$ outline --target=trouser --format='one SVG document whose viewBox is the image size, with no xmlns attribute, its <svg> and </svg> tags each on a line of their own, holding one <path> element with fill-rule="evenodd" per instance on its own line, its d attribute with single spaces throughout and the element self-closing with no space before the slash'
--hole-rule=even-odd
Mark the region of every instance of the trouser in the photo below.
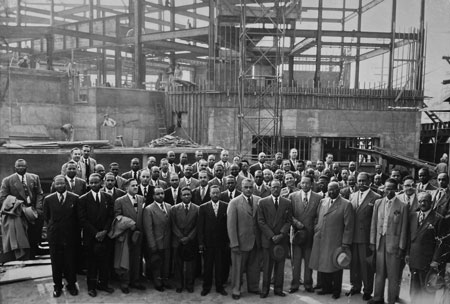
<svg viewBox="0 0 450 304">
<path fill-rule="evenodd" d="M 231 267 L 232 285 L 232 295 L 240 295 L 242 282 L 243 273 L 246 272 L 247 280 L 247 290 L 251 292 L 259 292 L 260 265 L 259 251 L 255 243 L 255 245 L 252 250 L 248 251 L 244 251 L 236 252 L 231 251 L 231 259 L 232 263 Z"/>
<path fill-rule="evenodd" d="M 226 284 L 228 280 L 230 271 L 231 261 L 231 251 L 229 247 L 228 246 L 223 249 L 224 250 L 222 255 L 223 257 L 222 276 L 222 280 L 223 284 Z"/>
<path fill-rule="evenodd" d="M 410 294 L 411 302 L 413 304 L 418 303 L 416 304 L 427 303 L 432 303 L 436 293 L 430 293 L 425 290 L 426 282 L 426 276 L 428 272 L 428 269 L 422 270 L 412 268 L 410 269 L 411 273 Z"/>
<path fill-rule="evenodd" d="M 291 256 L 292 274 L 291 289 L 298 289 L 300 285 L 301 268 L 302 264 L 302 258 L 304 261 L 304 284 L 305 288 L 312 288 L 313 284 L 312 273 L 312 269 L 308 268 L 312 248 L 308 247 L 303 247 L 295 245 L 292 245 L 292 258 Z"/>
<path fill-rule="evenodd" d="M 335 272 L 327 273 L 321 272 L 322 280 L 322 290 L 327 292 L 331 292 L 332 294 L 337 296 L 341 294 L 342 286 L 342 284 L 343 270 L 339 270 Z"/>
<path fill-rule="evenodd" d="M 92 243 L 86 246 L 87 258 L 87 284 L 88 290 L 97 289 L 97 284 L 102 287 L 108 286 L 109 276 L 109 258 L 111 250 L 111 246 L 110 242 L 106 236 L 102 243 L 99 243 L 93 240 Z M 100 249 L 97 247 L 101 247 Z"/>
<path fill-rule="evenodd" d="M 29 221 L 28 223 L 28 227 L 27 231 L 28 239 L 30 246 L 30 259 L 35 259 L 37 254 L 39 253 L 39 248 L 38 246 L 40 242 L 41 238 L 43 223 L 43 219 L 40 215 L 35 221 L 33 225 Z"/>
<path fill-rule="evenodd" d="M 208 291 L 212 288 L 213 271 L 214 275 L 216 291 L 220 291 L 223 290 L 224 281 L 224 277 L 225 277 L 223 273 L 226 268 L 225 262 L 227 253 L 226 248 L 220 247 L 211 248 L 213 247 L 207 247 L 204 252 L 203 258 L 204 260 L 204 264 L 203 289 Z"/>
<path fill-rule="evenodd" d="M 71 245 L 57 244 L 50 244 L 50 254 L 52 271 L 52 275 L 55 289 L 62 289 L 63 285 L 62 282 L 63 274 L 69 286 L 74 286 L 76 282 L 76 276 L 74 259 L 73 250 L 74 247 Z"/>
<path fill-rule="evenodd" d="M 130 237 L 128 238 L 129 252 L 129 259 L 130 261 L 129 266 L 129 270 L 126 271 L 122 270 L 116 270 L 119 277 L 121 287 L 127 287 L 131 284 L 135 284 L 139 283 L 140 277 L 140 271 L 142 256 L 141 243 L 142 245 L 142 234 L 134 245 Z"/>
<path fill-rule="evenodd" d="M 374 277 L 374 271 L 370 263 L 367 262 L 367 257 L 371 255 L 371 252 L 369 248 L 369 244 L 363 243 L 354 243 L 352 246 L 352 256 L 350 270 L 350 280 L 352 285 L 352 289 L 356 291 L 361 291 L 362 287 L 362 284 L 364 284 L 364 288 L 363 293 L 366 294 L 371 295 L 373 291 Z"/>
<path fill-rule="evenodd" d="M 194 288 L 194 283 L 196 268 L 196 257 L 191 261 L 183 261 L 179 253 L 180 247 L 175 248 L 174 257 L 175 261 L 174 270 L 174 276 L 176 288 Z"/>
<path fill-rule="evenodd" d="M 399 286 L 398 282 L 400 267 L 400 260 L 395 254 L 386 252 L 386 240 L 385 236 L 382 236 L 379 242 L 379 246 L 376 252 L 376 269 L 375 284 L 374 301 L 383 301 L 384 297 L 385 281 L 387 277 L 388 281 L 388 299 L 387 303 L 391 304 L 395 303 L 396 297 L 398 294 L 398 290 Z"/>
<path fill-rule="evenodd" d="M 151 269 L 154 283 L 156 287 L 160 287 L 164 285 L 167 281 L 169 276 L 170 268 L 170 248 L 166 248 L 166 249 L 157 250 L 157 252 L 149 254 L 150 256 L 153 255 L 159 255 L 160 259 L 157 263 L 152 263 L 147 266 Z"/>
<path fill-rule="evenodd" d="M 274 270 L 274 292 L 281 292 L 283 288 L 284 278 L 284 273 L 285 259 L 279 262 L 275 261 L 270 255 L 270 248 L 264 248 L 263 251 L 263 262 L 264 260 L 263 274 L 262 293 L 267 293 L 269 292 L 272 274 L 272 270 Z"/>
</svg>

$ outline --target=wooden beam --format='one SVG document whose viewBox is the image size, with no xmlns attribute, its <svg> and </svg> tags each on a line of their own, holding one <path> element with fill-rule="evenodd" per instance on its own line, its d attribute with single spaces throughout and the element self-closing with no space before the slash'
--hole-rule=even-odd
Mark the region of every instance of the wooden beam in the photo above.
<svg viewBox="0 0 450 304">
<path fill-rule="evenodd" d="M 172 39 L 179 39 L 208 35 L 209 27 L 203 27 L 201 28 L 191 29 L 171 31 L 165 32 L 160 32 L 145 34 L 142 35 L 141 40 L 143 42 L 157 41 L 161 40 Z M 121 40 L 121 44 L 130 44 L 134 41 L 132 37 L 128 37 Z"/>
</svg>

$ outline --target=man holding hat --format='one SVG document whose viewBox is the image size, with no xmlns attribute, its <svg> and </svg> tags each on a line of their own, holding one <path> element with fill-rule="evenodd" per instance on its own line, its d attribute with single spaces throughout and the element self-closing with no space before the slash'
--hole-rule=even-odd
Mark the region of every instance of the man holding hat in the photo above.
<svg viewBox="0 0 450 304">
<path fill-rule="evenodd" d="M 432 209 L 432 197 L 430 193 L 426 192 L 419 192 L 418 197 L 419 211 L 409 213 L 409 239 L 408 250 L 406 260 L 408 261 L 411 274 L 411 287 L 410 289 L 411 303 L 424 303 L 428 301 L 432 301 L 434 297 L 434 293 L 427 293 L 425 289 L 426 281 L 425 279 L 430 268 L 438 268 L 439 253 L 438 249 L 439 245 L 436 239 L 439 233 L 439 228 L 442 216 Z"/>
<path fill-rule="evenodd" d="M 286 294 L 282 291 L 284 279 L 284 268 L 287 251 L 289 247 L 289 233 L 292 214 L 291 207 L 289 200 L 280 196 L 281 184 L 277 179 L 271 182 L 271 196 L 261 199 L 258 206 L 258 222 L 261 233 L 261 242 L 263 250 L 263 280 L 261 298 L 266 298 L 269 292 L 272 270 L 274 267 L 274 294 L 282 297 Z"/>
<path fill-rule="evenodd" d="M 348 260 L 345 262 L 349 264 L 348 257 L 353 238 L 354 220 L 354 213 L 351 205 L 349 201 L 341 197 L 339 193 L 339 184 L 336 182 L 331 182 L 328 186 L 328 197 L 322 199 L 318 209 L 318 221 L 316 226 L 310 262 L 309 267 L 321 273 L 322 289 L 316 293 L 320 295 L 331 294 L 333 299 L 337 299 L 340 297 L 342 286 L 343 268 L 344 264 L 338 265 L 336 258 Z M 345 251 L 342 256 L 341 251 Z"/>
</svg>

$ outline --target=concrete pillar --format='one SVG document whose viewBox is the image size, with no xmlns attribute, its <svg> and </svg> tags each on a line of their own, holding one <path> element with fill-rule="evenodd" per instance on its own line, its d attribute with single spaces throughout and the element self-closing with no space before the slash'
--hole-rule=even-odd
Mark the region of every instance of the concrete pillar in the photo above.
<svg viewBox="0 0 450 304">
<path fill-rule="evenodd" d="M 322 138 L 318 137 L 313 137 L 311 140 L 311 149 L 310 158 L 312 161 L 323 160 L 324 158 L 322 148 Z"/>
</svg>

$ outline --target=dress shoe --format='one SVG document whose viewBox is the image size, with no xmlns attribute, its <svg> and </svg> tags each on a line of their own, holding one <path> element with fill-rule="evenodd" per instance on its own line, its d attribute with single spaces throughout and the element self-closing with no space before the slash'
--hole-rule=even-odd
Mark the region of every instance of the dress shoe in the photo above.
<svg viewBox="0 0 450 304">
<path fill-rule="evenodd" d="M 240 295 L 237 295 L 233 294 L 232 297 L 232 299 L 237 300 L 241 299 L 240 298 Z"/>
<path fill-rule="evenodd" d="M 158 291 L 163 292 L 165 290 L 164 287 L 165 286 L 155 286 L 155 289 Z"/>
<path fill-rule="evenodd" d="M 350 291 L 346 292 L 345 295 L 347 296 L 351 296 L 356 294 L 360 294 L 360 290 L 350 289 Z"/>
<path fill-rule="evenodd" d="M 76 286 L 68 286 L 66 287 L 69 292 L 69 294 L 73 296 L 77 296 L 78 294 L 78 288 L 77 290 Z"/>
<path fill-rule="evenodd" d="M 122 287 L 120 288 L 122 292 L 122 293 L 127 294 L 131 293 L 130 292 L 129 288 L 127 287 Z"/>
<path fill-rule="evenodd" d="M 277 296 L 284 297 L 287 295 L 282 291 L 275 291 L 274 294 Z"/>
<path fill-rule="evenodd" d="M 110 294 L 114 292 L 114 288 L 112 288 L 108 286 L 97 285 L 97 290 L 106 291 L 104 292 L 110 293 Z"/>
<path fill-rule="evenodd" d="M 341 295 L 339 294 L 333 294 L 332 297 L 334 299 L 339 299 Z"/>
<path fill-rule="evenodd" d="M 173 286 L 172 285 L 168 283 L 164 283 L 163 285 L 165 289 L 173 289 Z"/>
<path fill-rule="evenodd" d="M 94 297 L 98 296 L 97 295 L 97 291 L 95 289 L 92 289 L 88 290 L 88 292 L 89 296 Z"/>
<path fill-rule="evenodd" d="M 317 285 L 313 287 L 314 290 L 321 289 L 322 289 L 322 286 L 321 285 Z"/>
<path fill-rule="evenodd" d="M 332 291 L 322 290 L 315 292 L 319 295 L 325 295 L 332 294 Z"/>
<path fill-rule="evenodd" d="M 193 293 L 194 291 L 194 290 L 191 286 L 190 288 L 186 288 L 189 293 Z"/>
<path fill-rule="evenodd" d="M 53 292 L 53 297 L 57 298 L 61 296 L 62 292 L 62 290 L 60 289 L 55 289 Z"/>
<path fill-rule="evenodd" d="M 406 301 L 400 298 L 399 297 L 398 295 L 395 300 L 396 304 L 397 303 L 403 304 L 407 302 Z"/>
<path fill-rule="evenodd" d="M 140 290 L 144 290 L 147 288 L 143 285 L 138 283 L 134 284 L 130 284 L 130 287 L 136 289 Z"/>
<path fill-rule="evenodd" d="M 182 291 L 182 288 L 176 288 L 176 292 L 179 293 L 183 292 Z"/>
<path fill-rule="evenodd" d="M 366 303 L 368 304 L 384 304 L 384 300 L 378 300 L 378 301 L 373 299 L 373 298 Z"/>
<path fill-rule="evenodd" d="M 291 294 L 296 292 L 300 289 L 298 288 L 290 288 L 288 292 Z"/>
<path fill-rule="evenodd" d="M 362 298 L 364 301 L 368 301 L 372 299 L 372 296 L 369 294 L 364 293 Z"/>
<path fill-rule="evenodd" d="M 211 291 L 207 290 L 202 290 L 201 292 L 201 296 L 205 296 Z"/>
<path fill-rule="evenodd" d="M 260 298 L 267 298 L 269 293 L 270 292 L 264 292 L 260 294 Z"/>
<path fill-rule="evenodd" d="M 260 294 L 260 291 L 259 290 L 255 290 L 251 291 L 249 289 L 248 293 L 256 294 Z"/>
<path fill-rule="evenodd" d="M 227 296 L 229 294 L 224 290 L 226 289 L 220 289 L 222 290 L 217 290 L 217 292 L 223 296 Z"/>
<path fill-rule="evenodd" d="M 305 287 L 305 291 L 309 293 L 313 293 L 314 291 L 315 290 L 311 287 L 307 287 L 306 289 Z"/>
</svg>

